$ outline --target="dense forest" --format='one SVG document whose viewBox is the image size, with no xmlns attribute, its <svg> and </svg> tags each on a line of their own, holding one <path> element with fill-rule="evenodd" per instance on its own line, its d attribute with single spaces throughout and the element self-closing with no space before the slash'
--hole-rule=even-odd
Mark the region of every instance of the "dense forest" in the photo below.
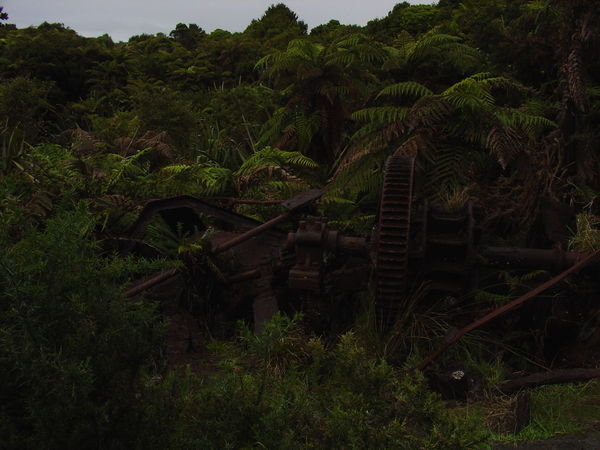
<svg viewBox="0 0 600 450">
<path fill-rule="evenodd" d="M 138 35 L 117 43 L 107 35 L 89 39 L 56 22 L 20 29 L 10 23 L 10 9 L 0 15 L 0 448 L 485 448 L 491 440 L 534 439 L 600 424 L 600 384 L 539 388 L 519 393 L 502 391 L 508 381 L 525 375 L 577 369 L 597 374 L 600 363 L 600 288 L 593 264 L 557 283 L 518 309 L 470 331 L 425 368 L 419 363 L 470 323 L 521 296 L 562 272 L 569 257 L 578 260 L 600 248 L 600 57 L 600 0 L 441 0 L 436 5 L 397 4 L 386 16 L 356 27 L 334 20 L 310 29 L 284 4 L 273 5 L 238 34 L 219 29 L 208 33 L 196 24 L 176 24 L 170 34 Z M 476 275 L 465 274 L 470 289 L 442 293 L 410 264 L 406 291 L 378 322 L 376 265 L 370 259 L 322 253 L 325 288 L 306 292 L 287 287 L 289 248 L 268 283 L 276 295 L 278 312 L 259 324 L 243 291 L 253 282 L 230 288 L 232 268 L 215 254 L 215 235 L 236 235 L 230 222 L 258 225 L 282 214 L 281 203 L 313 188 L 322 190 L 308 210 L 274 226 L 272 236 L 307 226 L 297 221 L 309 216 L 329 218 L 328 227 L 369 246 L 381 228 L 380 207 L 387 162 L 392 156 L 414 163 L 414 217 L 424 204 L 447 224 L 468 210 L 481 249 L 530 248 L 558 256 L 545 265 L 542 256 L 526 267 L 490 263 Z M 139 220 L 152 202 L 178 196 L 221 212 L 225 220 L 179 208 Z M 365 275 L 365 285 L 340 290 L 328 282 L 344 270 Z M 130 290 L 165 272 L 173 276 L 146 289 Z M 547 419 L 552 408 L 577 416 Z M 575 396 L 584 403 L 550 403 Z"/>
</svg>

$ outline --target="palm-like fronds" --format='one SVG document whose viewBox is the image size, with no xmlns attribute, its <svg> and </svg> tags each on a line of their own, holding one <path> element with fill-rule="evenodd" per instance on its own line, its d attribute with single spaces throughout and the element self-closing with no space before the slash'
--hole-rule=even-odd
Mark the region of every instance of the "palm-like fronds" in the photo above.
<svg viewBox="0 0 600 450">
<path fill-rule="evenodd" d="M 384 96 L 388 96 L 403 97 L 401 96 L 414 97 L 419 98 L 424 96 L 433 95 L 434 93 L 429 89 L 425 86 L 417 82 L 413 81 L 409 81 L 407 82 L 403 82 L 390 85 L 382 89 L 377 96 L 377 98 Z"/>
<path fill-rule="evenodd" d="M 180 164 L 163 167 L 160 172 L 164 178 L 163 182 L 169 185 L 171 190 L 180 193 L 192 193 L 195 195 L 210 196 L 225 193 L 233 185 L 232 176 L 232 171 L 226 168 L 207 166 L 200 164 Z"/>
<path fill-rule="evenodd" d="M 298 152 L 289 152 L 270 147 L 267 147 L 262 150 L 255 153 L 245 160 L 238 171 L 234 172 L 236 176 L 246 175 L 248 173 L 257 169 L 263 169 L 267 167 L 285 167 L 293 169 L 315 169 L 319 165 L 311 159 Z"/>
<path fill-rule="evenodd" d="M 352 119 L 365 124 L 353 135 L 353 143 L 340 162 L 336 172 L 333 189 L 349 189 L 355 192 L 364 190 L 374 169 L 382 167 L 382 162 L 394 152 L 416 156 L 419 167 L 425 172 L 428 186 L 435 186 L 440 197 L 444 196 L 443 192 L 455 192 L 466 179 L 460 175 L 473 157 L 473 153 L 485 150 L 504 168 L 527 146 L 527 142 L 554 125 L 553 121 L 524 109 L 512 108 L 498 105 L 494 93 L 497 89 L 513 89 L 520 92 L 520 86 L 507 78 L 494 76 L 489 73 L 477 73 L 457 82 L 437 94 L 424 85 L 412 81 L 392 84 L 382 89 L 375 101 L 389 100 L 400 102 L 403 106 L 392 105 L 367 107 L 352 114 Z M 446 42 L 444 37 L 438 42 Z"/>
<path fill-rule="evenodd" d="M 422 36 L 417 40 L 404 35 L 401 41 L 397 42 L 398 47 L 390 51 L 391 58 L 387 62 L 385 67 L 390 69 L 407 68 L 411 70 L 417 70 L 422 66 L 426 64 L 434 64 L 438 66 L 446 66 L 454 68 L 460 73 L 467 73 L 480 65 L 482 57 L 479 51 L 463 43 L 460 37 L 431 32 Z"/>
<path fill-rule="evenodd" d="M 274 145 L 287 150 L 296 150 L 322 161 L 332 162 L 342 148 L 343 124 L 349 112 L 348 103 L 358 97 L 364 89 L 363 81 L 373 77 L 369 71 L 370 67 L 383 61 L 388 55 L 384 48 L 363 35 L 357 34 L 333 42 L 328 45 L 322 45 L 303 39 L 291 41 L 285 51 L 278 51 L 264 57 L 256 63 L 256 68 L 262 70 L 285 97 L 286 103 L 263 128 L 260 141 L 261 145 Z"/>
<path fill-rule="evenodd" d="M 382 106 L 376 107 L 365 108 L 352 113 L 351 118 L 356 121 L 371 124 L 379 125 L 383 123 L 387 123 L 405 120 L 410 112 L 410 109 L 406 107 L 388 106 Z M 352 138 L 356 139 L 357 135 Z"/>
</svg>

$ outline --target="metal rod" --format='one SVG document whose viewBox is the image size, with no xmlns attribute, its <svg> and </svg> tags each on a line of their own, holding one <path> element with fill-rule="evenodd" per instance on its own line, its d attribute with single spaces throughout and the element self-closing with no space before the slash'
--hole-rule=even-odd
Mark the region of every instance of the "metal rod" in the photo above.
<svg viewBox="0 0 600 450">
<path fill-rule="evenodd" d="M 524 388 L 534 387 L 542 385 L 554 384 L 570 382 L 585 381 L 596 378 L 600 378 L 600 368 L 577 368 L 575 369 L 560 369 L 547 372 L 533 374 L 506 382 L 500 385 L 500 389 L 503 393 L 508 394 L 518 391 Z"/>
<path fill-rule="evenodd" d="M 237 274 L 227 278 L 227 283 L 229 284 L 233 284 L 235 283 L 258 278 L 261 276 L 261 272 L 257 269 L 253 269 L 248 271 Z"/>
<path fill-rule="evenodd" d="M 514 309 L 518 306 L 536 296 L 556 284 L 563 279 L 593 262 L 600 254 L 600 249 L 589 255 L 558 275 L 522 296 L 511 302 L 496 309 L 490 313 L 473 322 L 457 332 L 439 348 L 416 367 L 416 369 L 422 370 L 433 361 L 450 346 L 459 340 L 462 336 L 471 331 L 480 327 L 495 318 L 505 313 Z"/>
<path fill-rule="evenodd" d="M 284 221 L 291 216 L 291 212 L 287 212 L 270 220 L 230 240 L 223 243 L 212 250 L 212 254 L 218 254 L 252 238 L 253 237 L 265 231 L 279 223 Z"/>
<path fill-rule="evenodd" d="M 129 289 L 121 295 L 126 298 L 132 297 L 143 291 L 151 288 L 165 280 L 172 278 L 178 274 L 177 269 L 172 269 L 158 274 L 135 286 Z"/>
<path fill-rule="evenodd" d="M 200 197 L 200 200 L 205 201 L 220 201 L 232 204 L 245 204 L 266 205 L 280 205 L 284 200 L 257 200 L 239 199 L 232 197 Z"/>
<path fill-rule="evenodd" d="M 569 267 L 588 256 L 588 253 L 566 252 L 559 249 L 541 249 L 529 248 L 507 247 L 499 247 L 483 246 L 479 253 L 483 257 L 488 259 L 493 262 L 502 263 L 514 264 L 518 266 L 533 267 Z"/>
</svg>

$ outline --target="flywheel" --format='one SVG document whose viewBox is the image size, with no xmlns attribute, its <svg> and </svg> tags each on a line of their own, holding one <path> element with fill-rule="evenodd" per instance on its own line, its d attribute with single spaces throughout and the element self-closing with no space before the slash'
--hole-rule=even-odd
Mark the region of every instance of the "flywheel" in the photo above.
<svg viewBox="0 0 600 450">
<path fill-rule="evenodd" d="M 392 325 L 401 306 L 400 302 L 407 290 L 410 229 L 414 170 L 414 158 L 399 156 L 391 156 L 386 163 L 382 193 L 380 201 L 375 265 L 376 273 L 375 302 L 377 325 L 383 329 Z"/>
</svg>

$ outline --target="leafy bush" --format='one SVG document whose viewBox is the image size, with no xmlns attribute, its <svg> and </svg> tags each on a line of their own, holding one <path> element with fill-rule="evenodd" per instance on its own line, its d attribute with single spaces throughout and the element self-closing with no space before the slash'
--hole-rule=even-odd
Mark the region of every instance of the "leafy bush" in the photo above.
<svg viewBox="0 0 600 450">
<path fill-rule="evenodd" d="M 149 265 L 126 259 L 101 258 L 97 254 L 97 245 L 88 237 L 96 222 L 84 207 L 80 207 L 72 212 L 58 214 L 47 222 L 45 230 L 28 232 L 19 242 L 11 245 L 2 229 L 0 241 L 7 250 L 0 255 L 0 433 L 9 448 L 90 448 L 94 447 L 129 448 L 136 433 L 142 406 L 136 397 L 140 389 L 141 375 L 159 341 L 162 327 L 153 304 L 125 300 L 119 296 L 128 275 Z"/>
<path fill-rule="evenodd" d="M 214 345 L 219 365 L 202 378 L 183 370 L 171 373 L 147 392 L 147 430 L 140 435 L 139 445 L 144 448 L 246 448 L 258 446 L 269 448 L 472 448 L 484 441 L 486 436 L 477 430 L 475 422 L 456 419 L 447 414 L 440 399 L 426 390 L 420 377 L 403 374 L 383 361 L 370 358 L 353 333 L 343 334 L 333 349 L 328 349 L 320 339 L 306 336 L 302 331 L 297 320 L 276 315 L 259 337 L 242 327 L 238 341 Z"/>
<path fill-rule="evenodd" d="M 36 140 L 41 133 L 46 131 L 48 115 L 53 110 L 48 101 L 49 93 L 53 87 L 53 83 L 22 77 L 17 77 L 9 80 L 1 80 L 0 85 L 0 124 L 4 125 L 7 129 L 16 131 L 17 138 L 23 138 L 30 142 Z"/>
</svg>

